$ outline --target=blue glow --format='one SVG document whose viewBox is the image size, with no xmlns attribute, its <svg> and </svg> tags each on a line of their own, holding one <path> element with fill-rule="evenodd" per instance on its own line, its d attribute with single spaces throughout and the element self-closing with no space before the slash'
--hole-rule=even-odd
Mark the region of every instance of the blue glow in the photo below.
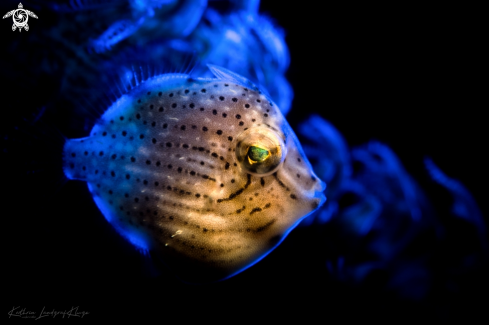
<svg viewBox="0 0 489 325">
<path fill-rule="evenodd" d="M 149 241 L 147 237 L 143 232 L 139 231 L 135 228 L 130 228 L 126 225 L 120 223 L 115 216 L 117 215 L 110 206 L 106 205 L 108 204 L 98 196 L 93 194 L 96 190 L 91 183 L 87 183 L 88 188 L 97 206 L 104 216 L 109 223 L 115 228 L 117 232 L 127 240 L 141 253 L 146 255 L 149 250 Z"/>
</svg>

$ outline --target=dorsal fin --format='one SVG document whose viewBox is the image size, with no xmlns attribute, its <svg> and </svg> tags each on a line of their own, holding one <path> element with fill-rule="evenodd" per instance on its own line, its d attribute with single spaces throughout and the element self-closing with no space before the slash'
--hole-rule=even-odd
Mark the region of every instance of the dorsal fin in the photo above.
<svg viewBox="0 0 489 325">
<path fill-rule="evenodd" d="M 246 78 L 231 71 L 222 67 L 210 64 L 206 64 L 211 71 L 218 79 L 222 80 L 226 80 L 240 85 L 244 87 L 249 88 L 256 91 L 260 91 L 260 90 L 256 85 Z"/>
</svg>

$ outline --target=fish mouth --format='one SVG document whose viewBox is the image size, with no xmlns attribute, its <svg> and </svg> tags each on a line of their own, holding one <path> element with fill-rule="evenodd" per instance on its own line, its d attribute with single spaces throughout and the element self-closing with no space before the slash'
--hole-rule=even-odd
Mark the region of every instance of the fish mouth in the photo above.
<svg viewBox="0 0 489 325">
<path fill-rule="evenodd" d="M 318 191 L 314 192 L 314 198 L 315 198 L 312 203 L 312 209 L 310 213 L 309 214 L 313 213 L 314 212 L 320 208 L 326 201 L 326 196 L 323 191 Z"/>
<path fill-rule="evenodd" d="M 313 208 L 309 214 L 313 213 L 314 212 L 318 209 L 325 203 L 327 199 L 325 195 L 325 190 L 327 186 L 325 182 L 324 182 L 318 178 L 317 179 L 317 183 L 314 189 L 313 187 L 314 193 L 312 201 L 312 208 Z"/>
</svg>

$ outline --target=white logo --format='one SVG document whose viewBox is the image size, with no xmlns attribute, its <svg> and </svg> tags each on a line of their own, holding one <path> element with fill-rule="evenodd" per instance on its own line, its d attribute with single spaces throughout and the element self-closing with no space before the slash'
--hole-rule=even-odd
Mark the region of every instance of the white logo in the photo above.
<svg viewBox="0 0 489 325">
<path fill-rule="evenodd" d="M 23 27 L 27 32 L 29 29 L 29 27 L 27 23 L 28 19 L 28 16 L 30 16 L 37 19 L 38 17 L 32 12 L 28 10 L 23 9 L 23 5 L 19 2 L 18 9 L 10 11 L 5 16 L 4 14 L 3 19 L 7 18 L 8 17 L 13 16 L 13 20 L 14 24 L 12 26 L 12 30 L 14 31 L 18 28 L 20 33 Z"/>
</svg>

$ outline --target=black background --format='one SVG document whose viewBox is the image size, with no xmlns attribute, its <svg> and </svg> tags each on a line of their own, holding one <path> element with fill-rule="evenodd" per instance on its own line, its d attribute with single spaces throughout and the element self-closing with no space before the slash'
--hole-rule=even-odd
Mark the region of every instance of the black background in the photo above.
<svg viewBox="0 0 489 325">
<path fill-rule="evenodd" d="M 313 111 L 333 123 L 352 147 L 376 139 L 390 146 L 400 158 L 408 172 L 426 188 L 436 204 L 449 204 L 429 182 L 422 161 L 428 155 L 448 175 L 461 181 L 471 192 L 485 214 L 487 210 L 487 134 L 485 112 L 488 106 L 482 73 L 482 44 L 477 9 L 396 5 L 374 7 L 370 6 L 317 4 L 305 6 L 299 2 L 271 1 L 263 0 L 260 8 L 286 30 L 286 39 L 291 55 L 291 64 L 287 75 L 295 91 L 294 103 L 287 119 L 294 128 Z M 61 310 L 76 306 L 91 313 L 87 318 L 123 319 L 130 316 L 158 318 L 161 322 L 182 321 L 196 317 L 204 320 L 235 322 L 247 316 L 259 321 L 265 318 L 275 321 L 293 314 L 308 318 L 314 315 L 326 323 L 337 316 L 370 318 L 398 317 L 429 315 L 448 319 L 453 313 L 459 316 L 473 316 L 481 311 L 474 293 L 479 293 L 485 283 L 475 282 L 454 301 L 435 296 L 427 302 L 408 302 L 375 287 L 357 287 L 335 282 L 324 272 L 323 261 L 309 252 L 315 233 L 297 229 L 272 253 L 253 267 L 229 280 L 211 285 L 192 286 L 181 283 L 170 274 L 155 277 L 148 274 L 144 259 L 116 234 L 97 210 L 83 182 L 69 182 L 54 191 L 51 184 L 39 183 L 40 178 L 25 178 L 15 169 L 3 171 L 4 198 L 2 215 L 5 220 L 4 237 L 3 281 L 5 287 L 2 312 L 6 313 L 15 305 L 36 311 L 42 308 Z M 33 19 L 28 32 L 11 32 L 11 21 L 2 21 L 2 75 L 3 127 L 11 126 L 10 120 L 50 96 L 57 83 L 32 74 L 22 58 L 27 57 L 32 65 L 39 53 L 50 48 L 28 47 L 28 35 L 39 32 L 43 25 L 56 24 L 56 14 L 48 13 L 45 8 L 24 2 L 24 7 L 35 12 L 40 19 Z M 7 50 L 16 44 L 21 44 L 22 53 L 13 54 Z M 16 8 L 16 1 L 1 6 L 4 12 Z M 455 244 L 468 238 L 454 235 Z M 461 302 L 471 296 L 470 305 Z"/>
</svg>

